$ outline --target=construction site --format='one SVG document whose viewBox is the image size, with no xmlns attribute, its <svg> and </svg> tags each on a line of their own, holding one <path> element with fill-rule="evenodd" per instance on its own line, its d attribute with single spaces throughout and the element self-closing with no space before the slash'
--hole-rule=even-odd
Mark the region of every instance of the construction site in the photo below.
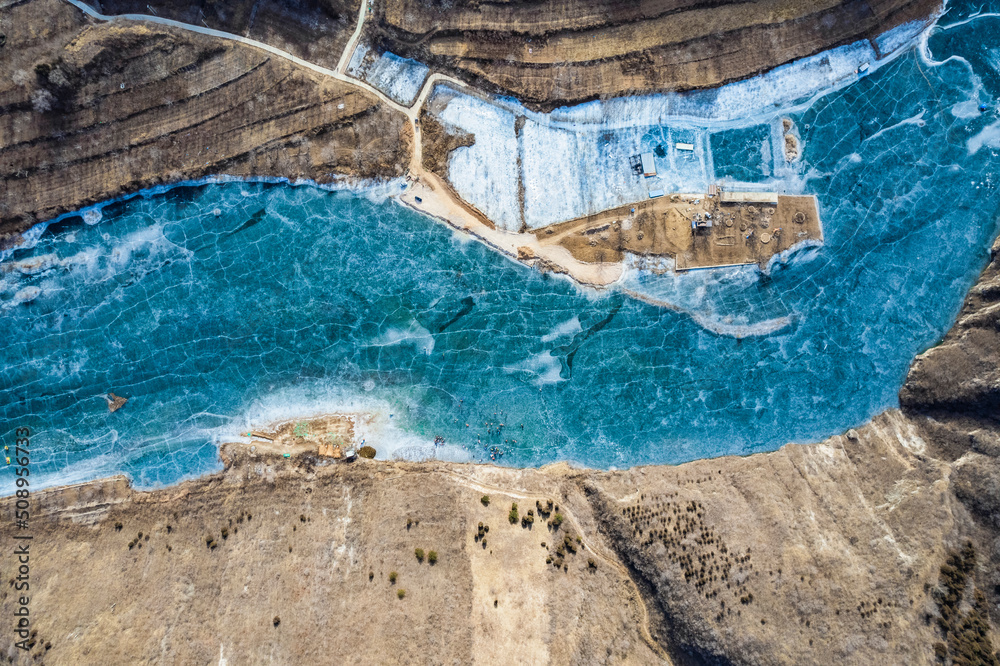
<svg viewBox="0 0 1000 666">
<path fill-rule="evenodd" d="M 621 262 L 626 253 L 643 256 L 673 257 L 676 270 L 746 265 L 766 266 L 773 257 L 803 242 L 822 243 L 823 233 L 815 196 L 788 196 L 770 192 L 745 192 L 725 191 L 713 184 L 707 194 L 686 194 L 658 195 L 644 201 L 619 207 L 532 231 L 542 246 L 560 246 L 568 250 L 577 260 L 589 263 Z"/>
</svg>

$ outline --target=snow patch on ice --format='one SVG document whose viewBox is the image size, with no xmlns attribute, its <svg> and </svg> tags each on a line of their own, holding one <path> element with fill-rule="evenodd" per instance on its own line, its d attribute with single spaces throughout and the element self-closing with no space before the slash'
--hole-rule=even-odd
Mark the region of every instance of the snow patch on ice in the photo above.
<svg viewBox="0 0 1000 666">
<path fill-rule="evenodd" d="M 391 327 L 372 342 L 376 346 L 391 346 L 403 344 L 410 344 L 426 355 L 432 354 L 435 344 L 434 338 L 427 329 L 414 320 L 407 328 Z"/>
<path fill-rule="evenodd" d="M 551 342 L 566 336 L 572 336 L 582 331 L 582 329 L 578 316 L 574 317 L 557 325 L 548 333 L 541 337 L 541 342 L 546 343 Z"/>
<path fill-rule="evenodd" d="M 29 286 L 21 289 L 16 292 L 13 297 L 12 300 L 5 303 L 3 307 L 8 308 L 27 303 L 33 300 L 39 296 L 41 292 L 41 288 L 37 286 Z"/>
<path fill-rule="evenodd" d="M 968 140 L 967 147 L 969 154 L 976 154 L 982 147 L 995 148 L 1000 148 L 1000 120 L 987 126 Z"/>
<path fill-rule="evenodd" d="M 566 381 L 561 375 L 562 365 L 559 359 L 553 356 L 550 351 L 546 350 L 525 360 L 520 363 L 503 367 L 504 371 L 510 374 L 514 374 L 523 372 L 533 376 L 532 383 L 539 387 Z"/>
</svg>

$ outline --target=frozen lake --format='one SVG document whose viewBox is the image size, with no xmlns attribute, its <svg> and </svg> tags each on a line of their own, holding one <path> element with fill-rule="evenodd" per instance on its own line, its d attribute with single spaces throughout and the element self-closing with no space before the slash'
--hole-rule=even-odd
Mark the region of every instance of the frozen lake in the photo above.
<svg viewBox="0 0 1000 666">
<path fill-rule="evenodd" d="M 12 443 L 14 428 L 32 427 L 33 469 L 40 483 L 70 482 L 126 471 L 145 487 L 217 469 L 216 445 L 256 423 L 323 410 L 366 409 L 382 413 L 410 453 L 430 450 L 434 436 L 444 436 L 452 457 L 486 460 L 493 446 L 504 451 L 502 463 L 528 466 L 566 459 L 597 467 L 663 463 L 772 449 L 790 441 L 815 441 L 847 429 L 892 406 L 911 360 L 947 331 L 997 229 L 998 120 L 1000 19 L 984 17 L 934 33 L 927 42 L 929 62 L 913 50 L 857 82 L 803 106 L 774 110 L 793 119 L 802 137 L 801 180 L 819 198 L 826 242 L 770 270 L 700 271 L 677 277 L 632 269 L 622 286 L 670 303 L 675 309 L 656 307 L 616 289 L 597 295 L 516 264 L 389 200 L 299 186 L 239 183 L 199 185 L 136 198 L 50 225 L 34 247 L 8 258 L 0 277 L 0 436 Z M 772 125 L 764 123 L 722 137 L 706 126 L 713 150 L 740 157 L 714 167 L 757 176 Z M 123 409 L 111 415 L 102 396 L 107 390 L 131 398 Z M 959 24 L 962 12 L 954 7 L 946 23 Z M 653 143 L 658 124 L 639 135 Z M 504 421 L 499 433 L 483 424 Z"/>
</svg>

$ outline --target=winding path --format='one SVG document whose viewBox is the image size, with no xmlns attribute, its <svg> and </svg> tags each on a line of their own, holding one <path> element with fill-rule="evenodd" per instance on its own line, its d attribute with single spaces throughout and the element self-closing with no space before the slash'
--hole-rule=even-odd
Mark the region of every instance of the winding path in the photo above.
<svg viewBox="0 0 1000 666">
<path fill-rule="evenodd" d="M 407 116 L 412 120 L 416 115 L 417 109 L 399 104 L 366 82 L 349 77 L 345 74 L 316 64 L 260 41 L 214 29 L 185 23 L 152 15 L 138 14 L 105 15 L 98 12 L 80 0 L 65 0 L 92 18 L 103 22 L 124 21 L 138 21 L 155 23 L 200 34 L 233 41 L 274 54 L 319 74 L 330 77 L 348 84 L 355 85 L 378 97 L 382 102 Z M 361 27 L 359 22 L 358 34 L 354 35 L 348 45 L 352 51 Z M 363 19 L 364 3 L 362 9 L 361 19 Z M 346 50 L 344 56 L 348 56 Z"/>
<path fill-rule="evenodd" d="M 364 26 L 368 4 L 372 0 L 360 0 L 360 7 L 358 20 L 355 30 L 352 34 L 347 43 L 339 61 L 336 71 L 340 73 L 345 73 L 355 50 Z"/>
<path fill-rule="evenodd" d="M 346 84 L 356 86 L 374 95 L 383 103 L 406 116 L 413 130 L 414 142 L 409 171 L 417 177 L 424 175 L 422 167 L 422 144 L 418 119 L 422 107 L 435 85 L 440 82 L 446 82 L 461 87 L 468 87 L 466 83 L 448 75 L 434 73 L 426 78 L 413 104 L 405 106 L 397 102 L 375 87 L 365 81 L 347 75 L 346 71 L 363 31 L 369 0 L 362 0 L 357 25 L 346 45 L 335 70 L 318 65 L 263 42 L 231 33 L 147 14 L 103 15 L 81 0 L 65 0 L 93 19 L 105 22 L 122 21 L 138 21 L 155 23 L 208 36 L 232 41 L 273 54 L 318 74 L 330 77 Z"/>
</svg>

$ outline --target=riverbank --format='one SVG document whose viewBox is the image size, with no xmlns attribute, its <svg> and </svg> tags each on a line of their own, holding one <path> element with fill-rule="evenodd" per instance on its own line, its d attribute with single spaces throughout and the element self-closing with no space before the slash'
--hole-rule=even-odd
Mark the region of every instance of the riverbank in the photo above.
<svg viewBox="0 0 1000 666">
<path fill-rule="evenodd" d="M 532 470 L 437 462 L 333 461 L 303 450 L 287 457 L 247 443 L 222 447 L 223 472 L 158 490 L 135 492 L 121 477 L 33 493 L 27 533 L 0 522 L 3 537 L 30 534 L 32 627 L 29 652 L 15 651 L 11 634 L 0 636 L 0 648 L 21 663 L 33 658 L 75 663 L 100 653 L 105 660 L 247 661 L 266 653 L 281 661 L 348 659 L 383 662 L 386 655 L 417 651 L 426 659 L 483 663 L 507 660 L 574 663 L 598 654 L 620 663 L 728 661 L 761 664 L 834 663 L 934 663 L 939 657 L 989 660 L 996 648 L 1000 576 L 995 478 L 1000 470 L 995 390 L 1000 342 L 995 324 L 1000 268 L 1000 244 L 946 339 L 916 360 L 901 394 L 903 411 L 888 411 L 864 426 L 814 445 L 788 445 L 775 452 L 607 472 L 554 465 Z M 12 614 L 18 597 L 9 590 L 0 594 L 0 609 Z M 945 593 L 957 584 L 967 603 Z M 0 499 L 6 513 L 16 498 Z"/>
<path fill-rule="evenodd" d="M 934 597 L 946 560 L 971 538 L 976 552 L 967 585 L 990 598 L 997 561 L 988 530 L 960 499 L 968 466 L 939 459 L 906 417 L 892 412 L 844 437 L 752 456 L 610 472 L 568 469 L 564 464 L 532 470 L 440 463 L 356 462 L 330 464 L 305 453 L 288 459 L 243 447 L 224 447 L 225 472 L 157 491 L 138 492 L 113 479 L 34 494 L 31 526 L 33 655 L 56 661 L 78 661 L 98 652 L 111 662 L 141 659 L 245 661 L 265 652 L 282 661 L 333 660 L 383 661 L 386 655 L 418 650 L 424 659 L 490 664 L 512 658 L 534 663 L 576 663 L 597 652 L 621 663 L 689 663 L 722 658 L 739 663 L 836 663 L 844 660 L 929 663 L 942 636 L 934 619 L 944 612 Z M 4 593 L 0 608 L 13 613 L 14 595 Z"/>
</svg>

